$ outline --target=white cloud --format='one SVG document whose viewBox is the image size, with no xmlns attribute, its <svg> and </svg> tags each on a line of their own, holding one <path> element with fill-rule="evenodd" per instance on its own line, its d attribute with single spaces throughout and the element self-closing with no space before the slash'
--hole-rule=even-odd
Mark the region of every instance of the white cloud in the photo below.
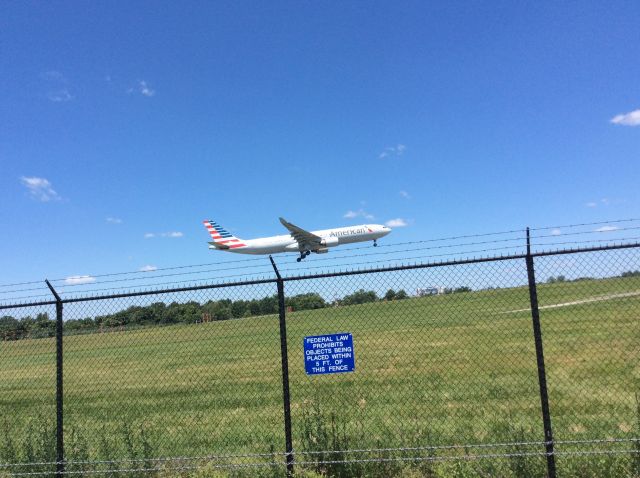
<svg viewBox="0 0 640 478">
<path fill-rule="evenodd" d="M 65 280 L 65 284 L 70 285 L 75 285 L 91 283 L 95 282 L 96 280 L 95 278 L 89 275 L 83 275 L 79 276 L 71 276 L 66 278 Z"/>
<path fill-rule="evenodd" d="M 598 201 L 591 201 L 585 204 L 587 207 L 594 208 L 600 206 L 598 205 L 608 206 L 614 204 L 624 203 L 625 201 L 624 200 L 616 199 L 613 200 L 609 198 L 603 198 Z"/>
<path fill-rule="evenodd" d="M 171 231 L 173 232 L 153 233 L 149 232 L 144 234 L 144 238 L 164 237 L 175 238 L 179 238 L 184 236 L 185 235 L 181 232 L 177 231 Z"/>
<path fill-rule="evenodd" d="M 363 217 L 370 220 L 374 219 L 375 217 L 361 208 L 356 211 L 350 210 L 345 213 L 343 217 L 345 218 L 352 219 L 358 217 Z"/>
<path fill-rule="evenodd" d="M 46 97 L 53 102 L 66 102 L 71 100 L 74 98 L 69 89 L 69 83 L 66 77 L 61 72 L 54 70 L 50 70 L 41 74 L 41 77 L 44 81 L 48 90 Z"/>
<path fill-rule="evenodd" d="M 391 147 L 386 147 L 383 152 L 382 151 L 379 155 L 379 159 L 384 159 L 388 157 L 398 157 L 402 155 L 405 151 L 406 150 L 406 146 L 402 144 L 398 144 L 398 145 Z"/>
<path fill-rule="evenodd" d="M 153 265 L 145 265 L 139 269 L 139 271 L 144 272 L 151 272 L 157 270 L 157 267 Z"/>
<path fill-rule="evenodd" d="M 51 184 L 46 178 L 32 177 L 23 177 L 20 178 L 22 183 L 27 189 L 33 199 L 43 202 L 47 202 L 53 200 L 60 200 L 60 197 L 57 192 L 53 189 Z"/>
<path fill-rule="evenodd" d="M 411 197 L 407 191 L 402 190 L 400 191 L 399 192 L 400 196 L 406 199 L 410 199 L 410 197 Z"/>
<path fill-rule="evenodd" d="M 551 231 L 551 235 L 556 236 L 558 236 L 562 234 L 561 230 L 556 228 Z"/>
<path fill-rule="evenodd" d="M 151 97 L 155 95 L 155 90 L 151 89 L 148 85 L 146 81 L 142 80 L 139 80 L 138 85 L 138 89 L 141 94 L 148 97 Z"/>
<path fill-rule="evenodd" d="M 604 226 L 595 230 L 595 232 L 609 232 L 618 230 L 618 227 L 614 226 Z"/>
<path fill-rule="evenodd" d="M 115 217 L 107 217 L 106 220 L 107 223 L 114 224 L 120 224 L 123 222 L 122 219 Z"/>
<path fill-rule="evenodd" d="M 611 123 L 620 125 L 631 126 L 640 126 L 640 109 L 639 109 L 623 114 L 619 114 L 613 117 L 610 121 Z"/>
<path fill-rule="evenodd" d="M 408 224 L 405 219 L 399 218 L 395 218 L 397 219 L 392 219 L 386 222 L 385 225 L 392 228 L 397 227 L 404 227 L 408 225 Z"/>
<path fill-rule="evenodd" d="M 53 102 L 66 102 L 72 100 L 73 96 L 69 93 L 68 89 L 63 89 L 59 90 L 51 91 L 47 94 L 48 99 Z"/>
</svg>

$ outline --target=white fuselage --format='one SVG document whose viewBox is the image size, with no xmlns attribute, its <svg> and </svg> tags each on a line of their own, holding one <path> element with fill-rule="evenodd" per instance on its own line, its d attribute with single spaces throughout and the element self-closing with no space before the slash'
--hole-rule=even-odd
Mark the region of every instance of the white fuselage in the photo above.
<svg viewBox="0 0 640 478">
<path fill-rule="evenodd" d="M 327 252 L 328 248 L 346 244 L 376 240 L 390 233 L 391 229 L 385 226 L 375 224 L 373 225 L 361 225 L 337 228 L 315 231 L 311 231 L 311 233 L 322 238 L 324 242 L 319 246 L 311 251 L 320 253 Z M 244 254 L 270 254 L 284 252 L 294 252 L 298 253 L 306 249 L 300 246 L 290 233 L 282 235 L 246 240 L 241 241 L 247 246 L 229 249 L 229 252 Z M 209 248 L 215 248 L 213 245 Z"/>
</svg>

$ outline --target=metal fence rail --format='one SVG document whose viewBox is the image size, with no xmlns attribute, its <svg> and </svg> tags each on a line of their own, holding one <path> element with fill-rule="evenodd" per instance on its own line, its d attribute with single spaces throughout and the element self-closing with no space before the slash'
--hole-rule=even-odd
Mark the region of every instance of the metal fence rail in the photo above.
<svg viewBox="0 0 640 478">
<path fill-rule="evenodd" d="M 447 476 L 463 473 L 506 476 L 640 476 L 640 243 L 577 249 L 296 276 L 282 276 L 273 260 L 274 278 L 240 282 L 63 299 L 51 288 L 55 300 L 0 306 L 0 476 L 184 476 L 218 470 L 234 476 L 280 476 L 304 470 L 326 476 Z M 352 373 L 309 373 L 305 338 L 326 335 L 351 334 L 356 368 Z M 334 358 L 315 355 L 312 363 L 319 370 Z"/>
</svg>

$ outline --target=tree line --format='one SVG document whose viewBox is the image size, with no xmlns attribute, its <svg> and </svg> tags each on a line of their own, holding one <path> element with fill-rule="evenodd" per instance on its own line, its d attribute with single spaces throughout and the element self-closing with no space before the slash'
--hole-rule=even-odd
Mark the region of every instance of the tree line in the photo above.
<svg viewBox="0 0 640 478">
<path fill-rule="evenodd" d="M 177 324 L 188 324 L 278 314 L 278 299 L 277 294 L 260 299 L 248 300 L 235 300 L 225 299 L 201 303 L 194 301 L 183 303 L 173 302 L 169 304 L 158 302 L 145 306 L 132 306 L 114 313 L 92 317 L 64 320 L 64 334 L 90 333 L 126 327 L 130 328 Z M 285 298 L 285 305 L 288 311 L 310 310 L 343 305 L 353 305 L 384 300 L 402 300 L 409 297 L 404 290 L 396 291 L 391 289 L 381 298 L 374 292 L 361 289 L 354 293 L 328 303 L 319 293 L 306 293 Z M 19 319 L 9 315 L 0 317 L 0 340 L 17 340 L 29 338 L 55 337 L 56 322 L 44 311 L 34 317 L 28 316 Z"/>
</svg>

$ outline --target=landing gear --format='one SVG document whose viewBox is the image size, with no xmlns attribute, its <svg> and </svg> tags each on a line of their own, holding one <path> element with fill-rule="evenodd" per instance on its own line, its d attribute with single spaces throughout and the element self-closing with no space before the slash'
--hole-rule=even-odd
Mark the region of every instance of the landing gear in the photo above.
<svg viewBox="0 0 640 478">
<path fill-rule="evenodd" d="M 297 258 L 297 262 L 301 262 L 304 258 L 310 255 L 311 251 L 307 250 L 306 251 L 302 251 L 300 252 L 300 256 L 301 257 Z"/>
<path fill-rule="evenodd" d="M 377 241 L 375 238 L 373 241 L 373 246 L 376 247 L 378 246 Z"/>
</svg>

